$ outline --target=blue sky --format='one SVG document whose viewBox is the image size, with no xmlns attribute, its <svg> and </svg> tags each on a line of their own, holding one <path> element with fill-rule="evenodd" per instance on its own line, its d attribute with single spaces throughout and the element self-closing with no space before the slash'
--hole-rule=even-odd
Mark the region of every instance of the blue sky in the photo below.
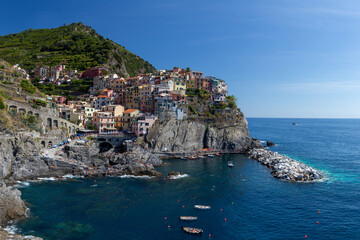
<svg viewBox="0 0 360 240">
<path fill-rule="evenodd" d="M 51 28 L 80 21 L 91 26 L 102 35 L 113 40 L 152 63 L 158 69 L 172 68 L 174 66 L 186 67 L 203 72 L 207 75 L 214 75 L 227 81 L 231 94 L 237 95 L 238 105 L 247 117 L 289 117 L 360 118 L 360 1 L 354 0 L 232 0 L 184 0 L 180 1 L 166 0 L 142 0 L 124 1 L 118 0 L 88 1 L 78 0 L 50 1 L 2 0 L 2 8 L 7 10 L 0 15 L 0 35 L 15 33 L 30 28 Z"/>
</svg>

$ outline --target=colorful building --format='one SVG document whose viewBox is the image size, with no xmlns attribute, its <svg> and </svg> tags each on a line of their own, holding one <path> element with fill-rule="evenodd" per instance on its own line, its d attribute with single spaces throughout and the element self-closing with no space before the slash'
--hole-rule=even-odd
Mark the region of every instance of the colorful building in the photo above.
<svg viewBox="0 0 360 240">
<path fill-rule="evenodd" d="M 112 112 L 115 117 L 119 116 L 123 116 L 123 113 L 125 109 L 124 106 L 118 105 L 110 105 L 106 106 L 103 106 L 101 110 L 103 112 Z"/>
<path fill-rule="evenodd" d="M 115 122 L 114 117 L 112 112 L 95 112 L 93 115 L 93 125 L 97 128 L 99 133 L 106 133 L 118 131 L 115 128 Z"/>
<path fill-rule="evenodd" d="M 136 118 L 131 121 L 131 128 L 132 132 L 134 132 L 136 136 L 146 135 L 148 131 L 156 121 L 157 117 L 153 115 L 144 115 Z"/>
<path fill-rule="evenodd" d="M 99 95 L 98 97 L 93 100 L 92 105 L 93 108 L 101 110 L 100 109 L 104 106 L 106 106 L 112 104 L 112 99 L 110 97 L 103 95 Z"/>
<path fill-rule="evenodd" d="M 85 79 L 93 79 L 100 76 L 107 75 L 109 70 L 101 67 L 92 67 L 87 69 L 82 73 L 79 74 L 79 77 Z"/>
<path fill-rule="evenodd" d="M 128 109 L 124 111 L 122 119 L 122 130 L 131 130 L 131 120 L 137 117 L 140 113 L 141 112 L 137 109 Z"/>
</svg>

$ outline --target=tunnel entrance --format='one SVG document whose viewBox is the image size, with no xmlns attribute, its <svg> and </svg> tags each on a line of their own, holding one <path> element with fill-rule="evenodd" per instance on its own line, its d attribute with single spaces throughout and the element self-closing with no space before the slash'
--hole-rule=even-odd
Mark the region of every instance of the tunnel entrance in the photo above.
<svg viewBox="0 0 360 240">
<path fill-rule="evenodd" d="M 100 152 L 101 154 L 101 152 L 105 152 L 113 148 L 112 144 L 111 144 L 107 142 L 103 142 L 99 144 Z"/>
</svg>

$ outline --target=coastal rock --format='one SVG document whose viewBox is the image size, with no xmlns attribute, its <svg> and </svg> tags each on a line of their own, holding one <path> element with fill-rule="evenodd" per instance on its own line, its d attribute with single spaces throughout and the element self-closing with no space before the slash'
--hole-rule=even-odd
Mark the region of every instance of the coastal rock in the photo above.
<svg viewBox="0 0 360 240">
<path fill-rule="evenodd" d="M 18 234 L 12 233 L 10 233 L 4 229 L 0 227 L 0 239 L 5 240 L 11 239 L 12 240 L 42 240 L 42 238 L 31 236 L 23 236 Z"/>
<path fill-rule="evenodd" d="M 274 152 L 260 148 L 251 149 L 248 153 L 248 156 L 256 160 L 270 168 L 272 173 L 274 177 L 287 181 L 293 182 L 302 181 L 310 181 L 322 179 L 323 177 L 322 173 L 302 163 L 289 158 L 287 156 Z"/>
<path fill-rule="evenodd" d="M 272 142 L 268 140 L 266 143 L 266 146 L 275 146 L 275 143 Z"/>
<path fill-rule="evenodd" d="M 4 184 L 2 183 L 0 187 L 0 224 L 1 226 L 5 226 L 9 221 L 21 219 L 26 217 L 26 207 L 24 202 L 21 198 L 21 193 L 20 191 L 16 189 L 12 189 L 8 187 Z"/>
<path fill-rule="evenodd" d="M 167 179 L 176 179 L 187 176 L 187 174 L 179 172 L 174 171 L 170 171 L 172 172 L 169 172 L 166 178 Z"/>
<path fill-rule="evenodd" d="M 117 153 L 113 151 L 109 151 L 101 155 L 105 158 L 109 160 L 109 165 L 118 170 L 119 173 L 138 176 L 142 175 L 155 176 L 161 176 L 161 174 L 155 170 L 154 166 L 158 166 L 162 164 L 162 160 L 155 155 L 148 151 L 138 146 L 134 146 L 129 152 L 123 153 Z"/>
</svg>

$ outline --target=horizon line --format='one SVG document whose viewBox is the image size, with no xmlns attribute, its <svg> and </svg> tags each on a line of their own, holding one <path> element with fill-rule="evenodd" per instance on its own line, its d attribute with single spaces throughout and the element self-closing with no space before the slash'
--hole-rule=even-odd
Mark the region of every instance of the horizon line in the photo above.
<svg viewBox="0 0 360 240">
<path fill-rule="evenodd" d="M 360 119 L 360 117 L 244 117 L 248 119 L 249 118 L 254 118 L 271 119 Z"/>
</svg>

